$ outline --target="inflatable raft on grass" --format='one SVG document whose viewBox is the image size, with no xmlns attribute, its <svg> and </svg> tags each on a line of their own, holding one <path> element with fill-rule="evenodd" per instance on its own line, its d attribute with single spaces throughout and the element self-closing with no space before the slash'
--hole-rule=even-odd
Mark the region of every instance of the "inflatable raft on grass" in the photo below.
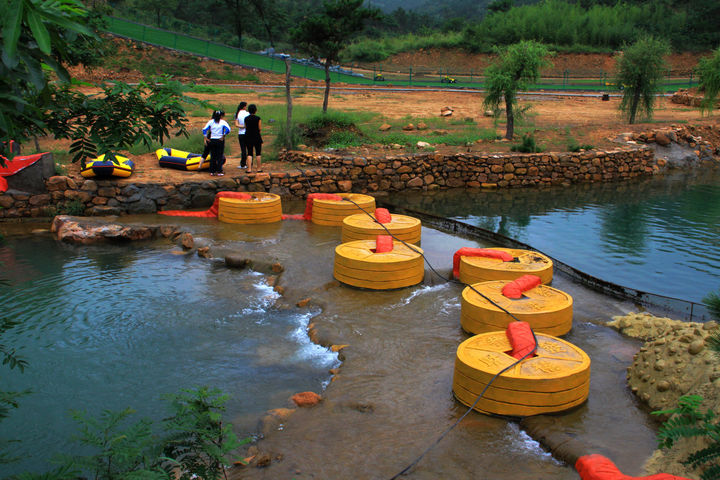
<svg viewBox="0 0 720 480">
<path fill-rule="evenodd" d="M 181 170 L 194 171 L 209 168 L 210 164 L 210 158 L 204 159 L 200 154 L 191 153 L 170 148 L 162 148 L 155 151 L 161 167 L 178 169 Z"/>
<path fill-rule="evenodd" d="M 93 177 L 104 178 L 113 176 L 120 177 L 128 177 L 133 173 L 135 166 L 133 161 L 126 157 L 112 153 L 106 153 L 94 159 L 90 160 L 84 162 L 81 168 L 81 175 L 86 178 L 95 178 Z"/>
</svg>

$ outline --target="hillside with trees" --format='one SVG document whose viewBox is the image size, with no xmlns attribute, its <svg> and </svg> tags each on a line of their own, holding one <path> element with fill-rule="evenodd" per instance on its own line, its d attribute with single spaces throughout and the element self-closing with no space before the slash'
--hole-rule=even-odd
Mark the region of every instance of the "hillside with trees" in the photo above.
<svg viewBox="0 0 720 480">
<path fill-rule="evenodd" d="M 471 52 L 491 53 L 493 49 L 522 41 L 540 42 L 559 52 L 612 52 L 646 34 L 660 36 L 668 41 L 675 52 L 694 51 L 709 51 L 720 45 L 720 31 L 716 27 L 716 19 L 720 17 L 720 2 L 713 0 L 629 0 L 622 2 L 607 0 L 448 0 L 440 2 L 425 0 L 372 0 L 364 2 L 364 8 L 375 9 L 381 14 L 367 22 L 364 31 L 353 34 L 339 58 L 345 62 L 378 62 L 398 53 L 431 48 L 448 48 Z M 318 2 L 311 0 L 214 0 L 203 2 L 196 0 L 118 0 L 107 4 L 108 13 L 131 20 L 255 51 L 271 47 L 278 51 L 300 54 L 306 54 L 293 43 L 291 31 L 319 10 Z"/>
</svg>

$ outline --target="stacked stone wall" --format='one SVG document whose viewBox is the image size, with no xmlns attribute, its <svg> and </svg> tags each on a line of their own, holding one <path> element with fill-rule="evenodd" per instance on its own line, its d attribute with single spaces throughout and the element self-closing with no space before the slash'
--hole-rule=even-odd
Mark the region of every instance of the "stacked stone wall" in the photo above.
<svg viewBox="0 0 720 480">
<path fill-rule="evenodd" d="M 461 154 L 447 155 L 432 153 L 375 157 L 357 156 L 353 157 L 327 153 L 290 151 L 281 153 L 281 160 L 297 165 L 295 171 L 246 175 L 180 183 L 148 183 L 134 182 L 130 179 L 114 180 L 98 180 L 61 176 L 50 177 L 46 183 L 47 193 L 31 194 L 11 190 L 0 196 L 0 218 L 52 216 L 58 214 L 93 215 L 114 215 L 156 212 L 160 210 L 202 208 L 211 205 L 217 191 L 266 191 L 286 197 L 302 197 L 315 192 L 351 192 L 366 193 L 395 192 L 409 189 L 428 190 L 451 188 L 507 188 L 560 185 L 626 180 L 659 172 L 652 150 L 643 146 L 609 151 L 592 151 L 575 153 L 501 154 Z"/>
</svg>

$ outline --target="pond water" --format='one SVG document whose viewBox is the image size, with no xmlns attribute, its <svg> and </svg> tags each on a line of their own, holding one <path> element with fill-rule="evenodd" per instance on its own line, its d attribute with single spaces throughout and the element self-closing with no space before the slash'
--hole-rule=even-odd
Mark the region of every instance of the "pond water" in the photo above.
<svg viewBox="0 0 720 480">
<path fill-rule="evenodd" d="M 211 219 L 186 219 L 145 216 L 122 218 L 122 222 L 179 223 L 221 258 L 231 250 L 257 260 L 278 261 L 286 267 L 280 282 L 287 290 L 279 299 L 264 283 L 264 275 L 225 269 L 220 263 L 170 253 L 175 249 L 166 242 L 128 247 L 85 247 L 61 245 L 41 237 L 10 238 L 1 251 L 9 286 L 0 286 L 4 314 L 22 320 L 23 326 L 2 341 L 18 347 L 31 366 L 25 373 L 11 372 L 9 388 L 31 387 L 33 391 L 9 420 L 0 424 L 0 436 L 23 439 L 16 452 L 30 459 L 14 469 L 37 469 L 75 430 L 66 413 L 70 407 L 95 412 L 132 406 L 142 414 L 157 419 L 166 414 L 160 396 L 203 383 L 231 393 L 228 415 L 241 435 L 254 432 L 258 417 L 264 409 L 288 406 L 289 395 L 300 390 L 320 391 L 329 379 L 327 370 L 336 365 L 337 355 L 308 343 L 305 328 L 309 320 L 316 325 L 319 338 L 328 344 L 345 345 L 340 373 L 323 393 L 325 399 L 318 407 L 296 411 L 287 423 L 268 433 L 260 448 L 283 456 L 266 469 L 243 470 L 241 478 L 388 478 L 402 469 L 466 411 L 453 397 L 451 389 L 455 349 L 467 336 L 459 326 L 461 288 L 427 272 L 423 285 L 381 293 L 345 287 L 332 279 L 333 251 L 340 238 L 339 229 L 292 220 L 265 226 L 226 225 Z M 613 315 L 630 311 L 633 306 L 597 295 L 558 275 L 552 285 L 574 296 L 574 329 L 564 338 L 584 349 L 593 360 L 589 402 L 556 417 L 555 426 L 588 445 L 588 452 L 607 454 L 628 474 L 638 474 L 655 445 L 655 420 L 640 408 L 625 384 L 625 370 L 639 344 L 601 325 Z M 578 478 L 572 467 L 556 461 L 511 421 L 472 413 L 413 469 L 413 478 L 564 479 Z M 463 246 L 488 246 L 423 227 L 422 246 L 430 263 L 445 277 L 450 273 L 452 252 Z M 311 297 L 311 310 L 295 308 L 298 299 Z M 289 212 L 302 210 L 300 204 L 284 208 Z"/>
<path fill-rule="evenodd" d="M 542 189 L 482 190 L 450 190 L 426 193 L 408 192 L 391 195 L 391 202 L 397 205 L 455 219 L 496 232 L 527 244 L 578 269 L 607 281 L 646 292 L 700 303 L 707 294 L 720 290 L 720 170 L 714 170 L 663 177 L 635 182 L 583 185 Z"/>
<path fill-rule="evenodd" d="M 31 389 L 33 393 L 21 399 L 21 407 L 0 425 L 0 437 L 21 440 L 14 453 L 27 460 L 10 467 L 16 472 L 41 466 L 77 428 L 68 414 L 70 409 L 83 409 L 96 416 L 103 409 L 120 410 L 129 406 L 138 411 L 138 417 L 160 418 L 167 410 L 163 395 L 202 385 L 217 387 L 231 395 L 228 408 L 240 430 L 251 433 L 260 414 L 270 405 L 281 405 L 296 391 L 319 390 L 327 380 L 327 370 L 337 364 L 337 355 L 309 342 L 305 329 L 313 312 L 275 308 L 278 296 L 265 282 L 267 276 L 254 272 L 216 268 L 200 257 L 172 255 L 169 242 L 157 245 L 84 247 L 61 245 L 46 237 L 9 238 L 0 248 L 0 260 L 7 285 L 0 285 L 0 303 L 4 317 L 20 320 L 22 324 L 3 337 L 2 343 L 16 347 L 30 364 L 24 373 L 2 371 L 3 389 L 16 390 Z"/>
</svg>

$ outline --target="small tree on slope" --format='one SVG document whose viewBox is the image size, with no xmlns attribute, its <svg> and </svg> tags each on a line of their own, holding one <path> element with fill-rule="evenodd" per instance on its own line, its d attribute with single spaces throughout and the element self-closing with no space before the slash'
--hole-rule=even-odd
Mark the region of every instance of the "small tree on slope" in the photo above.
<svg viewBox="0 0 720 480">
<path fill-rule="evenodd" d="M 720 47 L 718 47 L 711 56 L 700 59 L 698 65 L 697 70 L 699 78 L 699 87 L 704 93 L 704 97 L 701 103 L 700 108 L 703 114 L 711 115 L 720 92 Z"/>
<path fill-rule="evenodd" d="M 498 112 L 504 98 L 506 113 L 506 133 L 505 137 L 509 140 L 513 138 L 515 117 L 523 111 L 517 110 L 517 92 L 527 88 L 529 84 L 538 80 L 541 69 L 551 65 L 545 58 L 551 54 L 544 45 L 533 41 L 523 41 L 512 45 L 498 51 L 498 59 L 485 70 L 487 95 L 484 101 L 484 106 Z"/>
<path fill-rule="evenodd" d="M 323 114 L 327 111 L 330 86 L 329 67 L 338 62 L 340 52 L 354 35 L 363 30 L 365 21 L 379 16 L 378 10 L 363 8 L 364 0 L 324 0 L 321 13 L 313 15 L 303 21 L 291 34 L 294 43 L 299 48 L 322 62 L 325 70 L 325 82 L 326 86 L 323 103 Z"/>
<path fill-rule="evenodd" d="M 616 83 L 624 88 L 620 108 L 630 124 L 634 124 L 639 110 L 647 120 L 652 118 L 655 102 L 655 95 L 660 91 L 662 79 L 666 70 L 666 64 L 664 57 L 670 53 L 669 43 L 651 36 L 644 36 L 631 45 L 624 48 L 617 62 Z"/>
</svg>

